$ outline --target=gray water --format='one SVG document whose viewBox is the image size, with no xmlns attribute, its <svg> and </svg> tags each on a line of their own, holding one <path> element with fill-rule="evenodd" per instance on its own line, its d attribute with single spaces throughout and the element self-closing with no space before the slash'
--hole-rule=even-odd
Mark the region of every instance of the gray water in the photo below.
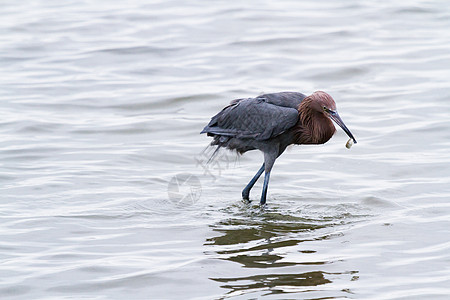
<svg viewBox="0 0 450 300">
<path fill-rule="evenodd" d="M 1 1 L 0 14 L 0 299 L 338 299 L 449 299 L 450 285 L 450 7 L 446 1 L 306 1 L 40 1 Z M 233 99 L 258 95 L 264 92 L 299 91 L 307 94 L 323 89 L 335 98 L 340 114 L 359 142 L 349 150 L 344 147 L 347 137 L 341 130 L 324 146 L 293 146 L 278 160 L 272 172 L 266 210 L 258 209 L 261 181 L 252 190 L 250 206 L 241 201 L 240 192 L 262 163 L 262 154 L 254 150 L 240 157 L 225 151 L 207 165 L 210 150 L 203 151 L 211 139 L 199 133 L 213 115 Z"/>
</svg>

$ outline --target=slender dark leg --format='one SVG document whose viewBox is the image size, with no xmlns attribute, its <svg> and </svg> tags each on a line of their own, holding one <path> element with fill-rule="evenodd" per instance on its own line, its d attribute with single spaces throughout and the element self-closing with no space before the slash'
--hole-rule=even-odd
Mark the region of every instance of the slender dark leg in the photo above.
<svg viewBox="0 0 450 300">
<path fill-rule="evenodd" d="M 261 167 L 254 176 L 245 188 L 243 189 L 242 194 L 242 198 L 245 200 L 249 200 L 249 195 L 250 191 L 263 172 L 265 168 L 265 164 L 263 163 Z"/>
<path fill-rule="evenodd" d="M 270 177 L 270 170 L 269 172 L 265 172 L 264 183 L 261 197 L 260 204 L 260 205 L 264 205 L 266 203 L 266 199 L 268 187 L 268 185 Z"/>
<path fill-rule="evenodd" d="M 265 174 L 263 188 L 260 203 L 261 206 L 265 204 L 266 202 L 266 198 L 268 189 L 268 185 L 270 177 L 270 173 L 275 161 L 278 156 L 278 149 L 276 148 L 274 149 L 270 149 L 271 151 L 264 152 L 264 164 Z"/>
</svg>

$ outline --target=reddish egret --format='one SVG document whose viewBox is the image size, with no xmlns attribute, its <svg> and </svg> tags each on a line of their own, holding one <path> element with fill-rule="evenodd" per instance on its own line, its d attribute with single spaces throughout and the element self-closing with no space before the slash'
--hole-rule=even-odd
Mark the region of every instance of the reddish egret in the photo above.
<svg viewBox="0 0 450 300">
<path fill-rule="evenodd" d="M 332 137 L 336 130 L 331 120 L 335 121 L 356 144 L 355 139 L 340 117 L 336 110 L 336 103 L 329 94 L 318 90 L 309 96 L 295 92 L 286 92 L 266 94 L 254 98 L 238 99 L 234 100 L 221 111 L 212 118 L 208 125 L 201 132 L 213 137 L 211 144 L 219 147 L 224 147 L 242 154 L 248 151 L 258 149 L 264 153 L 264 163 L 242 192 L 243 199 L 249 200 L 250 191 L 264 170 L 265 173 L 264 182 L 260 202 L 261 206 L 265 204 L 271 170 L 275 161 L 284 151 L 289 144 L 324 144 Z"/>
</svg>

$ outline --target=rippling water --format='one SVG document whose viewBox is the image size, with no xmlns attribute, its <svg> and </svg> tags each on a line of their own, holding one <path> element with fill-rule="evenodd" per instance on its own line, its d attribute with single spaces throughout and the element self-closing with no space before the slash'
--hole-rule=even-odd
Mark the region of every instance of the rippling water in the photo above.
<svg viewBox="0 0 450 300">
<path fill-rule="evenodd" d="M 356 1 L 335 2 L 331 1 L 264 1 L 228 2 L 181 1 L 123 2 L 99 1 L 3 1 L 0 11 L 0 277 L 0 298 L 36 299 L 40 298 L 139 299 L 335 299 L 448 299 L 450 284 L 450 10 L 445 1 L 366 2 Z M 255 185 L 252 206 L 241 202 L 239 193 L 263 161 L 260 153 L 252 152 L 240 157 L 222 151 L 217 160 L 207 164 L 209 138 L 198 134 L 211 116 L 235 98 L 285 90 L 308 93 L 323 89 L 335 97 L 341 115 L 359 142 L 350 150 L 345 149 L 346 136 L 341 130 L 324 146 L 293 146 L 278 160 L 272 173 L 267 210 L 260 211 L 257 204 L 262 183 Z"/>
</svg>

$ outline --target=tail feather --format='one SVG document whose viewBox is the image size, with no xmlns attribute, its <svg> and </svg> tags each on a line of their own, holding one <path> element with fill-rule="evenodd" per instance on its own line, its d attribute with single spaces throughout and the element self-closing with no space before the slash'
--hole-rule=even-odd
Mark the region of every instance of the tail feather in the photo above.
<svg viewBox="0 0 450 300">
<path fill-rule="evenodd" d="M 212 149 L 215 145 L 211 143 L 201 152 L 201 155 L 207 157 L 209 156 L 208 161 L 207 159 L 206 164 L 208 164 L 212 162 L 215 159 L 219 152 L 222 147 L 221 145 L 217 145 L 217 148 L 216 146 L 212 154 L 210 156 L 210 153 L 212 151 L 211 147 Z M 210 152 L 210 148 L 211 150 Z"/>
<path fill-rule="evenodd" d="M 220 150 L 221 146 L 219 145 L 218 145 L 208 160 L 207 163 L 208 164 L 213 160 L 214 160 L 217 155 L 219 150 Z"/>
<path fill-rule="evenodd" d="M 232 129 L 225 129 L 218 127 L 212 127 L 206 126 L 199 134 L 206 133 L 209 135 L 218 135 L 234 137 L 238 135 L 240 133 L 236 130 Z"/>
</svg>

